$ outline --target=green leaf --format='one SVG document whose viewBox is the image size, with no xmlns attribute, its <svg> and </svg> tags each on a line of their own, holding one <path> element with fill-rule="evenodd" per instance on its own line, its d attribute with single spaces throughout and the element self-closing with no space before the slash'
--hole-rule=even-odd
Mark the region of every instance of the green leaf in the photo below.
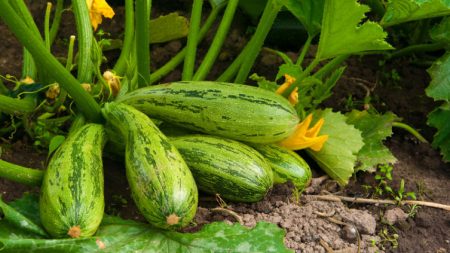
<svg viewBox="0 0 450 253">
<path fill-rule="evenodd" d="M 450 101 L 450 53 L 447 53 L 442 57 L 435 61 L 432 66 L 428 70 L 428 71 L 432 79 L 429 86 L 425 90 L 427 95 L 437 101 L 438 100 Z"/>
<path fill-rule="evenodd" d="M 436 25 L 431 29 L 430 34 L 431 39 L 435 42 L 443 42 L 449 44 L 450 44 L 450 17 L 446 17 L 442 19 L 440 23 Z"/>
<path fill-rule="evenodd" d="M 119 252 L 123 253 L 132 252 L 237 252 L 292 252 L 284 246 L 283 239 L 285 232 L 274 224 L 259 222 L 252 230 L 238 224 L 229 225 L 223 222 L 212 223 L 204 226 L 198 233 L 182 233 L 157 229 L 135 221 L 123 220 L 117 217 L 105 216 L 99 229 L 94 237 L 79 239 L 37 239 L 23 230 L 19 230 L 4 220 L 0 220 L 0 251 L 5 252 L 104 252 Z M 17 206 L 16 210 L 20 212 L 29 212 L 40 213 L 37 209 L 37 198 L 28 198 Z M 17 203 L 11 203 L 12 207 Z"/>
<path fill-rule="evenodd" d="M 65 138 L 65 137 L 61 135 L 57 135 L 51 138 L 49 145 L 48 157 L 50 157 L 53 152 L 64 142 Z"/>
<path fill-rule="evenodd" d="M 433 148 L 440 148 L 441 152 L 443 156 L 443 160 L 450 163 L 450 123 L 449 125 L 450 119 L 450 105 L 448 102 L 436 109 L 428 115 L 428 124 L 433 127 L 437 128 L 437 131 L 434 137 L 432 144 Z"/>
<path fill-rule="evenodd" d="M 189 24 L 188 20 L 184 17 L 177 14 L 179 13 L 169 13 L 171 14 L 159 16 L 158 18 L 150 20 L 150 27 L 151 31 L 149 34 L 149 43 L 160 43 L 169 41 L 181 38 L 186 37 L 189 31 Z"/>
<path fill-rule="evenodd" d="M 446 0 L 390 0 L 387 6 L 385 14 L 382 19 L 381 24 L 384 26 L 390 26 L 405 22 L 416 20 L 429 18 L 448 15 L 450 14 L 450 1 Z"/>
<path fill-rule="evenodd" d="M 33 233 L 40 236 L 46 237 L 48 236 L 46 232 L 39 226 L 22 214 L 14 209 L 14 208 L 10 206 L 3 202 L 1 198 L 0 199 L 0 214 L 2 214 L 5 222 L 10 223 L 7 225 L 10 225 L 25 232 L 32 233 Z M 0 235 L 2 235 L 5 231 L 0 230 Z"/>
<path fill-rule="evenodd" d="M 266 79 L 265 78 L 264 76 L 260 76 L 256 74 L 254 74 L 249 77 L 252 80 L 256 81 L 258 85 L 260 88 L 275 92 L 278 88 L 279 87 L 277 83 L 275 82 L 270 81 Z"/>
<path fill-rule="evenodd" d="M 310 37 L 314 37 L 320 32 L 323 13 L 324 7 L 324 0 L 287 0 L 285 6 L 303 25 L 306 29 Z"/>
<path fill-rule="evenodd" d="M 322 60 L 332 58 L 340 55 L 351 54 L 367 51 L 393 49 L 393 47 L 384 40 L 388 34 L 382 30 L 381 26 L 371 21 L 367 21 L 361 24 L 362 20 L 366 18 L 365 13 L 369 11 L 369 6 L 359 4 L 356 0 L 325 0 L 325 4 L 322 25 L 322 29 L 316 58 Z"/>
<path fill-rule="evenodd" d="M 357 158 L 357 164 L 355 168 L 355 172 L 360 170 L 365 171 L 375 172 L 377 164 L 394 163 L 396 159 L 387 147 L 384 147 L 383 140 L 392 135 L 392 124 L 397 118 L 395 114 L 391 113 L 387 113 L 383 115 L 378 115 L 370 114 L 366 111 L 360 111 L 354 110 L 347 115 L 347 123 L 354 125 L 357 129 L 361 131 L 364 142 L 364 145 L 358 153 Z"/>
<path fill-rule="evenodd" d="M 347 119 L 343 114 L 334 112 L 330 109 L 326 109 L 324 110 L 319 110 L 314 113 L 314 118 L 316 119 L 324 118 L 325 121 L 319 135 L 328 135 L 329 137 L 320 151 L 316 152 L 309 149 L 307 151 L 308 153 L 329 176 L 337 181 L 340 185 L 344 185 L 348 183 L 348 180 L 354 172 L 354 166 L 357 159 L 357 154 L 364 145 L 360 131 L 353 126 L 346 123 Z"/>
</svg>

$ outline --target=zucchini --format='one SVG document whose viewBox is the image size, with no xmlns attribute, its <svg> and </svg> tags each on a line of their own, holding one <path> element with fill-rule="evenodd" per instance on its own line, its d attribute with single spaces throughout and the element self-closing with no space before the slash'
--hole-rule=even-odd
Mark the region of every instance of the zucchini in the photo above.
<svg viewBox="0 0 450 253">
<path fill-rule="evenodd" d="M 279 184 L 291 181 L 297 190 L 301 191 L 307 186 L 308 186 L 312 178 L 312 174 L 311 170 L 309 166 L 303 158 L 293 151 L 273 144 L 270 145 L 254 144 L 251 146 L 256 149 L 266 160 L 270 165 L 273 171 L 274 177 L 274 183 Z"/>
<path fill-rule="evenodd" d="M 149 223 L 157 227 L 167 229 L 174 229 L 186 226 L 195 217 L 198 201 L 198 191 L 190 170 L 177 150 L 145 114 L 128 105 L 116 103 L 110 103 L 105 105 L 102 111 L 108 123 L 119 131 L 126 143 L 125 154 L 126 174 L 131 190 L 133 198 L 139 210 Z"/>
<path fill-rule="evenodd" d="M 278 142 L 288 137 L 294 132 L 299 121 L 296 111 L 285 98 L 273 92 L 252 86 L 227 83 L 201 81 L 203 82 L 177 82 L 151 86 L 135 90 L 121 97 L 117 101 L 130 105 L 150 116 L 178 126 L 205 133 L 253 143 L 271 143 Z"/>
<path fill-rule="evenodd" d="M 222 198 L 234 201 L 243 202 L 255 202 L 261 200 L 272 187 L 273 182 L 271 169 L 262 156 L 252 148 L 239 142 L 227 139 L 212 136 L 200 135 L 187 135 L 189 136 L 175 137 L 170 139 L 180 152 L 193 174 L 199 189 L 208 193 L 215 194 L 219 194 Z"/>
<path fill-rule="evenodd" d="M 81 237 L 89 237 L 95 233 L 102 219 L 104 210 L 104 194 L 102 155 L 102 151 L 105 141 L 106 134 L 102 125 L 94 124 L 87 124 L 73 131 L 53 155 L 45 172 L 42 184 L 39 203 L 41 220 L 44 227 L 50 235 L 57 238 L 68 237 L 76 238 Z"/>
</svg>

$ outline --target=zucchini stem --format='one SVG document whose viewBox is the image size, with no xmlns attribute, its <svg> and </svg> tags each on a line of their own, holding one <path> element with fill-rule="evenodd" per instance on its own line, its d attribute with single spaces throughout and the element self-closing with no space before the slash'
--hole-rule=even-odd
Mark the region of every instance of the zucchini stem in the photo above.
<svg viewBox="0 0 450 253">
<path fill-rule="evenodd" d="M 136 50 L 136 55 L 138 75 L 138 87 L 143 87 L 147 86 L 150 82 L 150 58 L 149 35 L 149 27 L 151 4 L 151 0 L 136 0 L 136 9 L 135 22 L 136 28 L 135 32 Z"/>
<path fill-rule="evenodd" d="M 191 15 L 189 29 L 189 34 L 188 34 L 186 50 L 187 50 L 186 55 L 184 61 L 182 76 L 183 81 L 191 80 L 193 76 L 194 69 L 197 49 L 197 44 L 199 40 L 200 27 L 202 11 L 203 0 L 194 0 Z"/>
<path fill-rule="evenodd" d="M 398 122 L 393 122 L 392 125 L 394 127 L 396 127 L 404 130 L 410 133 L 411 134 L 421 142 L 424 143 L 428 143 L 428 141 L 416 130 L 410 126 L 404 123 Z"/>
<path fill-rule="evenodd" d="M 89 15 L 89 11 L 85 0 L 72 0 L 72 4 L 73 12 L 75 17 L 78 39 L 78 64 L 77 68 L 78 70 L 77 79 L 82 83 L 91 83 L 92 81 L 93 64 L 91 59 L 92 43 L 94 39 L 93 32 Z"/>
<path fill-rule="evenodd" d="M 124 40 L 120 55 L 113 69 L 117 76 L 123 76 L 127 70 L 130 58 L 131 50 L 134 45 L 134 6 L 134 0 L 125 0 L 125 25 Z"/>
<path fill-rule="evenodd" d="M 19 183 L 32 186 L 40 186 L 43 178 L 44 172 L 41 170 L 28 168 L 11 163 L 5 161 L 0 159 L 0 177 Z"/>
</svg>

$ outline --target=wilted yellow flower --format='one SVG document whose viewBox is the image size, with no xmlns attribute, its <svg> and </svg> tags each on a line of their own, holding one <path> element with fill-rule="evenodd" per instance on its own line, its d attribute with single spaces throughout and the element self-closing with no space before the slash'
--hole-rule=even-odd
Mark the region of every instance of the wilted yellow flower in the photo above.
<svg viewBox="0 0 450 253">
<path fill-rule="evenodd" d="M 97 29 L 98 25 L 102 23 L 102 16 L 106 17 L 107 18 L 112 18 L 115 14 L 113 10 L 108 4 L 105 0 L 86 0 L 89 12 L 91 23 L 95 31 Z"/>
<path fill-rule="evenodd" d="M 91 84 L 87 83 L 82 83 L 81 85 L 84 90 L 89 93 L 92 91 Z"/>
<path fill-rule="evenodd" d="M 277 94 L 283 94 L 296 80 L 295 78 L 287 74 L 285 74 L 284 77 L 285 77 L 285 81 L 276 91 Z M 289 98 L 289 102 L 293 105 L 296 105 L 298 102 L 298 88 L 296 87 L 290 94 L 288 100 Z"/>
<path fill-rule="evenodd" d="M 46 92 L 46 97 L 53 100 L 57 98 L 60 93 L 60 88 L 58 83 L 55 83 L 51 85 Z"/>
<path fill-rule="evenodd" d="M 19 81 L 24 84 L 32 84 L 36 82 L 31 78 L 32 77 L 27 76 L 23 79 Z"/>
<path fill-rule="evenodd" d="M 114 74 L 114 73 L 110 71 L 106 71 L 103 73 L 103 77 L 107 83 L 109 87 L 111 93 L 113 97 L 117 96 L 118 92 L 120 91 L 121 85 L 120 81 L 120 77 Z"/>
<path fill-rule="evenodd" d="M 327 140 L 329 135 L 324 135 L 318 136 L 320 130 L 324 123 L 324 118 L 320 119 L 313 127 L 309 128 L 312 121 L 312 114 L 309 114 L 302 122 L 298 124 L 296 130 L 291 136 L 279 143 L 279 145 L 287 148 L 293 150 L 298 150 L 302 149 L 309 148 L 315 151 L 320 151 Z"/>
</svg>

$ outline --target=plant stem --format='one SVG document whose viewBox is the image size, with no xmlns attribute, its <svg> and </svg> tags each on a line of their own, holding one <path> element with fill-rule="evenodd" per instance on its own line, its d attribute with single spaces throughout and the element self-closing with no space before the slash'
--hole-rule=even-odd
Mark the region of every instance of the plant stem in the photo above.
<svg viewBox="0 0 450 253">
<path fill-rule="evenodd" d="M 316 79 L 321 79 L 328 75 L 328 74 L 339 66 L 343 62 L 351 56 L 349 55 L 342 55 L 335 58 L 334 58 L 322 67 L 315 73 L 314 72 L 313 77 L 318 78 Z"/>
<path fill-rule="evenodd" d="M 18 99 L 3 95 L 0 95 L 0 112 L 7 113 L 7 114 L 26 113 L 32 112 L 35 108 L 35 106 L 34 99 L 30 96 L 27 97 L 23 99 Z"/>
<path fill-rule="evenodd" d="M 249 43 L 253 42 L 246 53 L 241 65 L 241 67 L 235 79 L 234 83 L 244 83 L 247 78 L 254 63 L 263 45 L 265 39 L 278 13 L 281 9 L 283 5 L 276 2 L 276 0 L 269 0 L 267 3 L 261 18 L 259 22 L 254 35 Z"/>
<path fill-rule="evenodd" d="M 86 0 L 72 0 L 72 6 L 76 24 L 78 41 L 78 63 L 77 70 L 78 68 L 77 79 L 82 83 L 92 83 L 92 78 L 93 66 L 91 58 L 91 51 L 93 39 L 93 32 L 90 21 L 89 12 L 86 2 Z"/>
<path fill-rule="evenodd" d="M 418 44 L 409 46 L 398 50 L 392 53 L 387 56 L 387 59 L 391 59 L 411 54 L 416 53 L 423 52 L 436 51 L 445 48 L 446 44 L 447 43 L 441 42 L 435 42 L 437 43 L 427 44 Z"/>
<path fill-rule="evenodd" d="M 448 205 L 432 202 L 423 201 L 409 200 L 404 200 L 400 201 L 380 199 L 372 199 L 362 198 L 350 197 L 334 195 L 306 195 L 307 198 L 311 199 L 329 201 L 337 201 L 335 202 L 343 201 L 357 203 L 376 204 L 380 204 L 403 205 L 417 205 L 430 207 L 437 208 L 445 210 L 450 211 L 450 205 Z"/>
<path fill-rule="evenodd" d="M 64 0 L 57 0 L 54 15 L 53 21 L 50 30 L 50 45 L 52 45 L 55 39 L 60 26 L 61 20 L 64 4 Z"/>
<path fill-rule="evenodd" d="M 161 78 L 169 73 L 179 65 L 183 60 L 187 52 L 187 48 L 185 47 L 176 55 L 168 62 L 163 66 L 151 74 L 150 84 L 151 83 L 153 83 L 161 79 Z M 221 9 L 222 8 L 213 8 L 210 13 L 207 19 L 201 29 L 199 35 L 199 39 L 197 43 L 198 44 L 206 35 L 206 34 L 216 19 Z"/>
<path fill-rule="evenodd" d="M 312 41 L 314 37 L 309 35 L 308 35 L 307 39 L 298 58 L 297 59 L 296 64 L 297 66 L 301 66 L 306 55 L 310 47 Z"/>
<path fill-rule="evenodd" d="M 47 2 L 47 6 L 45 14 L 44 27 L 44 40 L 46 48 L 50 51 L 51 51 L 50 48 L 51 43 L 50 40 L 50 16 L 52 5 L 52 3 L 51 2 Z"/>
<path fill-rule="evenodd" d="M 203 0 L 194 0 L 191 15 L 189 29 L 189 34 L 188 34 L 186 50 L 187 50 L 186 55 L 184 61 L 182 76 L 182 81 L 192 80 L 195 65 L 196 53 L 200 27 L 202 10 Z"/>
<path fill-rule="evenodd" d="M 238 56 L 232 63 L 217 79 L 217 81 L 226 82 L 230 82 L 231 79 L 235 76 L 238 71 L 247 52 L 249 47 L 247 46 L 251 44 L 251 40 L 247 45 L 241 52 Z"/>
<path fill-rule="evenodd" d="M 4 95 L 9 93 L 9 90 L 4 84 L 1 77 L 0 78 L 0 94 L 3 94 Z"/>
<path fill-rule="evenodd" d="M 151 4 L 151 0 L 136 0 L 136 13 L 135 17 L 136 33 L 135 31 L 136 50 L 137 68 L 139 76 L 138 77 L 138 86 L 143 87 L 147 86 L 150 82 L 150 58 L 149 35 L 149 25 Z"/>
<path fill-rule="evenodd" d="M 415 137 L 421 142 L 424 143 L 428 143 L 428 141 L 416 130 L 410 126 L 404 123 L 398 122 L 394 122 L 393 121 L 392 126 L 395 127 L 405 130 L 411 134 Z"/>
<path fill-rule="evenodd" d="M 42 41 L 38 39 L 17 14 L 16 14 L 7 1 L 0 1 L 0 17 L 10 29 L 10 30 L 25 47 L 30 51 L 37 63 L 49 70 L 48 73 L 71 95 L 81 112 L 90 120 L 94 122 L 103 122 L 99 106 L 93 98 L 83 89 L 79 83 L 58 61 L 51 53 L 47 51 Z"/>
<path fill-rule="evenodd" d="M 117 76 L 122 76 L 126 73 L 127 67 L 129 63 L 131 50 L 134 45 L 134 6 L 134 0 L 125 0 L 125 25 L 124 40 L 120 55 L 113 69 Z"/>
<path fill-rule="evenodd" d="M 41 170 L 28 168 L 13 164 L 0 159 L 0 177 L 5 178 L 12 181 L 27 185 L 34 186 L 40 186 L 43 178 L 44 172 Z"/>
<path fill-rule="evenodd" d="M 42 40 L 41 34 L 34 21 L 32 16 L 23 0 L 13 0 L 9 1 L 11 5 L 19 16 L 21 17 L 28 27 L 32 31 L 33 35 Z M 37 75 L 36 65 L 30 53 L 24 47 L 23 54 L 22 79 L 23 78 L 29 77 L 35 80 Z"/>
<path fill-rule="evenodd" d="M 207 53 L 197 71 L 194 76 L 193 80 L 197 81 L 204 80 L 211 69 L 221 49 L 224 42 L 234 16 L 239 0 L 229 0 L 221 22 L 215 36 L 209 49 Z"/>
</svg>

